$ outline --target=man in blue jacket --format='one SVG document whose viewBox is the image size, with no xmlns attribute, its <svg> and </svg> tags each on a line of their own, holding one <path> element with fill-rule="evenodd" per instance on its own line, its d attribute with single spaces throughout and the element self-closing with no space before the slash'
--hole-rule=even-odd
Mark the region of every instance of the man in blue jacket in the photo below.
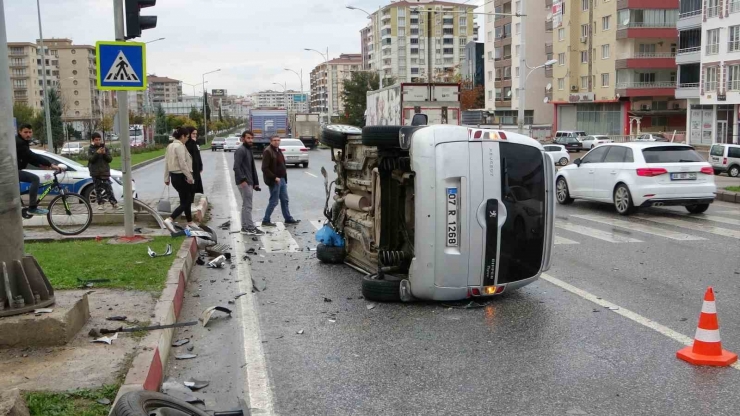
<svg viewBox="0 0 740 416">
<path fill-rule="evenodd" d="M 265 235 L 264 231 L 258 229 L 255 225 L 252 218 L 252 210 L 253 192 L 261 190 L 259 186 L 258 177 L 253 154 L 252 149 L 254 134 L 248 130 L 242 133 L 241 137 L 242 145 L 235 151 L 234 158 L 234 164 L 235 180 L 242 197 L 241 224 L 241 234 L 258 236 Z"/>
</svg>

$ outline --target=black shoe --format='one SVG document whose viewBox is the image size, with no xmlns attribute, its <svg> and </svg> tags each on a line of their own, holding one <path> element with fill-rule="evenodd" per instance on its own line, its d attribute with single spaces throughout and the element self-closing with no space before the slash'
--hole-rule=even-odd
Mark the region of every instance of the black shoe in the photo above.
<svg viewBox="0 0 740 416">
<path fill-rule="evenodd" d="M 275 223 L 263 221 L 261 224 L 261 226 L 266 227 L 276 227 L 277 225 Z"/>
<path fill-rule="evenodd" d="M 285 224 L 291 225 L 295 225 L 300 223 L 302 221 L 300 220 L 293 219 L 285 221 Z"/>
<path fill-rule="evenodd" d="M 267 234 L 263 231 L 255 227 L 251 229 L 250 228 L 248 235 L 259 236 L 263 236 Z"/>
</svg>

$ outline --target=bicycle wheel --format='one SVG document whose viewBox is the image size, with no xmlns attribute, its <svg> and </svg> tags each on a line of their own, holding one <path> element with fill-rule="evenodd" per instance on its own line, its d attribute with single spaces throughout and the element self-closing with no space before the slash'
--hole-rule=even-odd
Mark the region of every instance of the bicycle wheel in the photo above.
<svg viewBox="0 0 740 416">
<path fill-rule="evenodd" d="M 81 195 L 74 193 L 67 193 L 65 194 L 56 196 L 50 203 L 48 208 L 49 212 L 47 216 L 49 224 L 57 233 L 64 235 L 77 235 L 85 231 L 92 222 L 93 214 L 92 209 L 88 201 Z"/>
</svg>

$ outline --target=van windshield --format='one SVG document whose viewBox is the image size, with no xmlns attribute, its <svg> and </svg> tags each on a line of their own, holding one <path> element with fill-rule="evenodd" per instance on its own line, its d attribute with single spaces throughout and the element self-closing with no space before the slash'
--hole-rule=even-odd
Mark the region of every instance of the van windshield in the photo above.
<svg viewBox="0 0 740 416">
<path fill-rule="evenodd" d="M 724 146 L 720 145 L 716 145 L 712 146 L 710 151 L 710 155 L 715 156 L 724 156 Z"/>
</svg>

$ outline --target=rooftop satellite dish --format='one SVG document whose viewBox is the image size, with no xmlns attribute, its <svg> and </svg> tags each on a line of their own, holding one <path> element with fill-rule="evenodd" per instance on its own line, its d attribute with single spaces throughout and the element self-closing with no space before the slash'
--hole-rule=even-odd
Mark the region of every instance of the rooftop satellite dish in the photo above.
<svg viewBox="0 0 740 416">
<path fill-rule="evenodd" d="M 546 91 L 550 91 L 552 88 L 552 84 L 550 83 L 549 82 L 546 86 Z"/>
<path fill-rule="evenodd" d="M 543 101 L 544 103 L 548 103 L 549 102 L 549 98 L 548 97 L 544 97 Z"/>
</svg>

